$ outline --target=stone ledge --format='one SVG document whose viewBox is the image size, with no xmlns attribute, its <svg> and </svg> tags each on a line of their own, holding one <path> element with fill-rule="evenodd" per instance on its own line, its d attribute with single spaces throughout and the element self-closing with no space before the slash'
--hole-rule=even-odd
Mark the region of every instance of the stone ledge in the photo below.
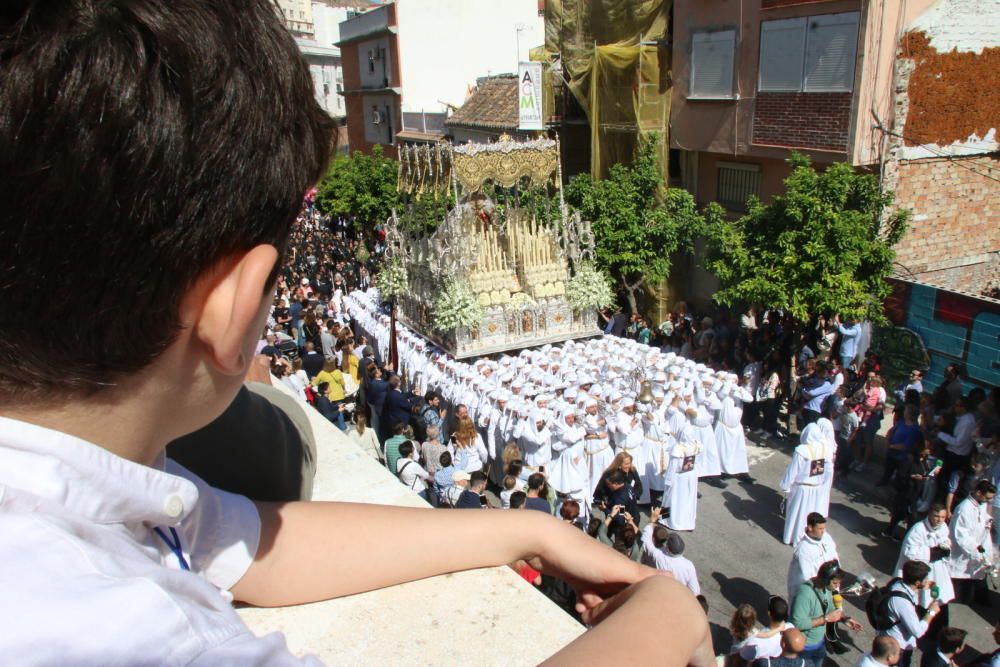
<svg viewBox="0 0 1000 667">
<path fill-rule="evenodd" d="M 533 665 L 543 660 L 583 632 L 582 627 L 508 568 L 491 568 L 436 577 L 380 590 L 324 602 L 277 609 L 243 608 L 238 612 L 253 632 L 260 635 L 278 631 L 285 634 L 290 649 L 297 655 L 314 654 L 329 665 Z M 315 410 L 306 410 L 316 438 L 317 468 L 312 499 L 378 503 L 418 507 L 427 506 Z M 291 395 L 285 386 L 275 379 L 272 384 Z"/>
</svg>

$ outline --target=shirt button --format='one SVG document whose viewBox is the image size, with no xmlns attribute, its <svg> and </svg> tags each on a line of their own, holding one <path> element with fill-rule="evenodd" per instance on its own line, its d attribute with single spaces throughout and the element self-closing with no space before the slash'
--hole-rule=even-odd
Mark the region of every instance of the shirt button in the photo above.
<svg viewBox="0 0 1000 667">
<path fill-rule="evenodd" d="M 164 504 L 164 511 L 166 515 L 172 518 L 178 518 L 183 514 L 184 508 L 182 499 L 176 495 L 172 495 L 167 498 Z"/>
</svg>

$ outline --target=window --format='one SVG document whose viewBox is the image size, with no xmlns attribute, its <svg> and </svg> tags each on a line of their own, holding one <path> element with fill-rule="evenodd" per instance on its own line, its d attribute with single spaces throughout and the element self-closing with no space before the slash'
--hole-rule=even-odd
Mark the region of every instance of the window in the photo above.
<svg viewBox="0 0 1000 667">
<path fill-rule="evenodd" d="M 752 195 L 759 197 L 760 183 L 760 166 L 751 164 L 720 162 L 717 169 L 717 202 L 729 210 L 742 212 L 747 210 L 747 199 Z"/>
<path fill-rule="evenodd" d="M 368 50 L 368 58 L 369 72 L 374 74 L 375 70 L 375 59 L 373 50 Z"/>
<path fill-rule="evenodd" d="M 710 32 L 693 32 L 692 39 L 691 68 L 689 98 L 731 98 L 733 94 L 733 82 L 735 35 L 734 29 Z"/>
<path fill-rule="evenodd" d="M 858 32 L 859 12 L 842 13 L 762 22 L 758 91 L 763 92 L 849 92 L 853 90 Z"/>
</svg>

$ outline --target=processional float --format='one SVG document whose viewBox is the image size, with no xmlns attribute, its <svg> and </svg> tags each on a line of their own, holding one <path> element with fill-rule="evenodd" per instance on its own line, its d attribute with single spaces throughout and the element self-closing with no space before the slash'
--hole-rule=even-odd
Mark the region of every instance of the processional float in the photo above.
<svg viewBox="0 0 1000 667">
<path fill-rule="evenodd" d="M 497 143 L 401 147 L 400 152 L 399 189 L 415 196 L 439 196 L 451 189 L 456 203 L 432 233 L 425 224 L 405 224 L 394 211 L 387 224 L 387 261 L 400 283 L 393 291 L 397 316 L 404 324 L 459 359 L 596 335 L 600 333 L 594 307 L 587 307 L 586 286 L 580 284 L 584 275 L 593 281 L 594 236 L 591 225 L 565 204 L 561 187 L 561 170 L 558 142 L 544 138 L 519 143 L 504 135 Z M 515 200 L 500 206 L 486 195 L 489 184 L 506 188 L 549 187 L 558 192 L 558 214 L 541 220 Z"/>
</svg>

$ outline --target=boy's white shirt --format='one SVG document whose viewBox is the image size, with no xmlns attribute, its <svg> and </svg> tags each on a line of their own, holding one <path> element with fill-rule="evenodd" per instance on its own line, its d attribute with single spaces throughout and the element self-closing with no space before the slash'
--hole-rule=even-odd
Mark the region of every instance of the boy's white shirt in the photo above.
<svg viewBox="0 0 1000 667">
<path fill-rule="evenodd" d="M 228 591 L 248 570 L 258 546 L 261 520 L 249 499 L 215 489 L 179 465 L 161 457 L 158 466 L 147 467 L 122 458 L 79 438 L 20 421 L 0 417 L 0 586 L 6 603 L 0 607 L 0 664 L 54 664 L 99 665 L 147 663 L 170 665 L 319 664 L 312 658 L 301 660 L 290 654 L 281 635 L 255 638 L 233 609 Z M 179 559 L 153 528 L 176 529 L 191 572 L 181 571 Z"/>
</svg>

